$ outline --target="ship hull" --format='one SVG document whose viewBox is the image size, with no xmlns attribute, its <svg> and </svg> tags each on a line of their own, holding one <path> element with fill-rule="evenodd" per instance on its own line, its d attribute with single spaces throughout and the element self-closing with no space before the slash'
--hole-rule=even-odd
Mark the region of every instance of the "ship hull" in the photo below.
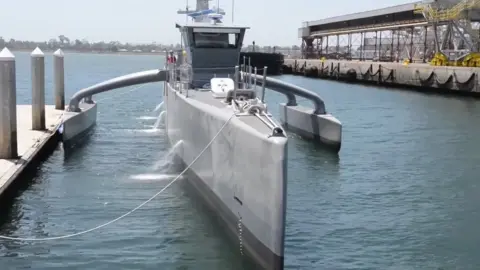
<svg viewBox="0 0 480 270">
<path fill-rule="evenodd" d="M 166 82 L 164 94 L 164 103 L 166 107 L 166 128 L 170 142 L 179 146 L 176 153 L 185 166 L 190 165 L 213 139 L 212 143 L 187 171 L 187 181 L 222 224 L 240 253 L 246 255 L 262 268 L 269 269 L 283 269 L 286 197 L 286 151 L 287 139 L 282 137 L 277 138 L 265 136 L 235 117 L 227 110 L 220 110 L 193 98 L 187 98 L 175 91 Z"/>
<path fill-rule="evenodd" d="M 249 245 L 250 248 L 241 247 L 239 237 L 239 228 L 238 216 L 233 213 L 228 207 L 201 179 L 193 170 L 187 170 L 186 174 L 189 187 L 193 188 L 196 196 L 202 200 L 208 207 L 210 211 L 216 213 L 217 219 L 223 227 L 228 228 L 226 231 L 228 237 L 238 244 L 237 251 L 242 252 L 239 250 L 243 249 L 243 254 L 249 257 L 259 269 L 283 269 L 284 257 L 274 253 L 260 241 L 258 239 L 247 227 L 243 226 L 242 231 L 242 242 Z M 269 258 L 267 263 L 262 263 L 255 259 L 256 256 L 262 258 Z M 253 270 L 257 268 L 248 268 Z M 187 166 L 184 162 L 183 166 Z M 180 160 L 182 159 L 177 156 Z M 247 265 L 250 267 L 251 264 Z"/>
</svg>

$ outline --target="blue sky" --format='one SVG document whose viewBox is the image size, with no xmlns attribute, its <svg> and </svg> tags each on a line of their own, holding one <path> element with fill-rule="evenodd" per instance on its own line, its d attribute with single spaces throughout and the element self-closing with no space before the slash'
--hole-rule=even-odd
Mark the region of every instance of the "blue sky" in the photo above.
<svg viewBox="0 0 480 270">
<path fill-rule="evenodd" d="M 141 0 L 135 1 L 115 0 L 84 0 L 80 1 L 62 0 L 46 0 L 42 1 L 26 0 L 3 0 L 0 9 L 0 36 L 6 39 L 15 38 L 42 41 L 57 37 L 62 34 L 72 39 L 86 39 L 94 41 L 116 41 L 136 43 L 155 42 L 166 44 L 178 43 L 179 35 L 174 26 L 174 22 L 185 22 L 185 16 L 175 14 L 179 8 L 185 8 L 186 0 Z M 300 41 L 297 36 L 297 30 L 303 21 L 312 20 L 407 3 L 416 1 L 408 0 L 334 0 L 235 0 L 235 24 L 247 25 L 251 27 L 244 43 L 251 43 L 254 39 L 258 45 L 299 45 Z M 232 0 L 220 0 L 220 5 L 227 13 L 225 21 L 231 22 Z M 188 0 L 190 7 L 194 6 L 196 0 Z M 217 5 L 217 0 L 212 0 L 211 5 Z"/>
</svg>

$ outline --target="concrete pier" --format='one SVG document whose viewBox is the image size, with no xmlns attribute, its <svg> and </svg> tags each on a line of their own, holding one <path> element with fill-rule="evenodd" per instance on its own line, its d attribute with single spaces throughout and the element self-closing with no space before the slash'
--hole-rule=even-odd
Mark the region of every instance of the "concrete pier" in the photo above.
<svg viewBox="0 0 480 270">
<path fill-rule="evenodd" d="M 330 60 L 292 59 L 286 59 L 283 68 L 283 74 L 289 74 L 304 75 L 304 76 L 348 81 L 355 82 L 420 89 L 429 89 L 447 91 L 452 93 L 477 95 L 480 91 L 478 76 L 480 68 L 468 67 L 438 66 L 432 66 L 427 64 L 419 63 L 375 62 L 362 61 Z"/>
<path fill-rule="evenodd" d="M 21 174 L 29 165 L 31 163 L 42 157 L 42 151 L 52 150 L 47 148 L 48 145 L 53 146 L 57 145 L 55 141 L 57 138 L 56 134 L 59 127 L 62 122 L 63 110 L 55 110 L 53 106 L 45 106 L 45 112 L 46 128 L 43 130 L 32 130 L 32 105 L 17 105 L 16 108 L 17 114 L 17 118 L 18 156 L 10 159 L 0 159 L 0 195 L 2 195 L 5 191 Z"/>
</svg>

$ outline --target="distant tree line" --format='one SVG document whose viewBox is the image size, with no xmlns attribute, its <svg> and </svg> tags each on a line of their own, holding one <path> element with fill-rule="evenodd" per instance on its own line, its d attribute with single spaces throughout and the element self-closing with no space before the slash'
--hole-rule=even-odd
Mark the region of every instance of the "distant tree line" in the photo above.
<svg viewBox="0 0 480 270">
<path fill-rule="evenodd" d="M 148 52 L 157 51 L 162 51 L 166 49 L 172 49 L 181 46 L 178 44 L 165 45 L 153 43 L 149 44 L 139 44 L 123 43 L 116 41 L 104 42 L 106 41 L 95 42 L 91 42 L 85 39 L 78 39 L 72 40 L 64 35 L 60 35 L 57 39 L 53 38 L 47 41 L 43 41 L 39 42 L 35 41 L 29 41 L 12 39 L 8 40 L 0 37 L 0 48 L 7 47 L 13 50 L 32 50 L 38 47 L 43 50 L 54 50 L 61 48 L 64 50 L 68 50 L 90 52 L 117 52 L 120 50 Z"/>
<path fill-rule="evenodd" d="M 42 42 L 19 40 L 13 39 L 7 40 L 0 36 L 0 49 L 7 47 L 12 50 L 32 50 L 38 47 L 43 50 L 48 51 L 54 50 L 61 48 L 67 51 L 69 50 L 83 52 L 120 52 L 124 51 L 143 52 L 147 53 L 154 52 L 161 52 L 165 50 L 181 49 L 181 44 L 172 44 L 166 45 L 153 42 L 149 44 L 139 44 L 123 43 L 116 41 L 104 42 L 106 41 L 95 42 L 91 42 L 85 39 L 77 39 L 73 40 L 63 35 L 59 35 L 57 39 L 53 38 L 47 41 L 40 41 Z M 297 46 L 286 47 L 272 46 L 265 46 L 261 47 L 255 44 L 255 51 L 273 52 L 275 51 L 285 53 L 292 50 L 297 52 L 300 48 Z M 254 46 L 248 45 L 242 49 L 246 51 L 252 51 Z"/>
</svg>

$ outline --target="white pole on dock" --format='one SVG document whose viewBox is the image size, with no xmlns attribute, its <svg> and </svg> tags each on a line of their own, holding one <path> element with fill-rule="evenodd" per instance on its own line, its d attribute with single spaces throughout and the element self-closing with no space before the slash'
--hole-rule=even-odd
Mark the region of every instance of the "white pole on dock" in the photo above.
<svg viewBox="0 0 480 270">
<path fill-rule="evenodd" d="M 242 70 L 240 71 L 245 72 L 246 72 L 246 56 L 243 56 L 243 61 Z"/>
<path fill-rule="evenodd" d="M 37 47 L 31 54 L 31 62 L 32 96 L 32 130 L 44 130 L 46 126 L 45 123 L 45 68 L 44 53 Z"/>
<path fill-rule="evenodd" d="M 250 89 L 252 86 L 252 66 L 249 66 L 248 69 L 248 85 Z"/>
<path fill-rule="evenodd" d="M 262 87 L 262 91 L 261 102 L 264 103 L 265 98 L 265 94 L 266 88 L 265 90 L 266 84 L 267 70 L 267 66 L 264 66 L 263 73 Z"/>
<path fill-rule="evenodd" d="M 232 0 L 232 25 L 234 22 L 234 16 L 235 6 L 235 2 L 236 1 Z"/>
<path fill-rule="evenodd" d="M 233 97 L 232 106 L 236 99 L 237 89 L 238 91 L 239 85 L 239 66 L 235 66 L 234 81 L 234 86 Z"/>
<path fill-rule="evenodd" d="M 254 90 L 257 95 L 257 67 L 254 67 L 254 72 L 255 76 L 254 77 L 254 81 L 253 86 L 254 84 Z"/>
<path fill-rule="evenodd" d="M 251 59 L 249 56 L 248 60 L 248 64 L 247 73 L 248 74 L 247 78 L 248 84 L 247 82 L 249 89 L 251 86 L 251 76 L 252 78 L 251 73 L 252 73 L 251 64 Z"/>
<path fill-rule="evenodd" d="M 62 50 L 58 48 L 58 50 L 54 52 L 53 56 L 54 60 L 54 71 L 55 93 L 55 109 L 60 110 L 64 110 L 65 108 L 65 94 L 64 71 L 64 54 Z"/>
<path fill-rule="evenodd" d="M 18 157 L 17 132 L 16 100 L 16 81 L 15 56 L 5 47 L 0 53 L 0 101 L 2 102 L 2 106 L 0 106 L 0 159 L 12 159 Z"/>
</svg>

